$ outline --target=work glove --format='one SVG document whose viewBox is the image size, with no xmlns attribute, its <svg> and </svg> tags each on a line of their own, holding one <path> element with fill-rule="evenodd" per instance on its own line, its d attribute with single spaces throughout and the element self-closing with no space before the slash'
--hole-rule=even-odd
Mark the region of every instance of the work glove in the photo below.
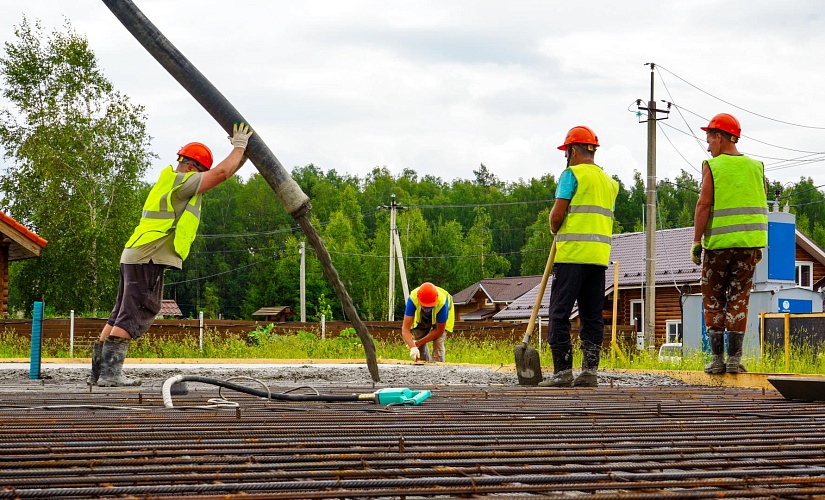
<svg viewBox="0 0 825 500">
<path fill-rule="evenodd" d="M 762 260 L 763 256 L 763 251 L 761 248 L 757 248 L 756 251 L 756 258 L 755 263 L 757 263 L 757 264 Z"/>
<path fill-rule="evenodd" d="M 701 265 L 702 251 L 702 247 L 701 242 L 695 241 L 692 246 L 691 251 L 691 258 L 694 264 L 698 266 Z"/>
<path fill-rule="evenodd" d="M 233 124 L 233 135 L 229 138 L 231 143 L 233 147 L 239 147 L 246 150 L 249 138 L 255 132 L 249 128 L 250 127 L 242 122 L 239 124 Z"/>
<path fill-rule="evenodd" d="M 420 352 L 418 347 L 412 347 L 410 350 L 410 357 L 415 361 L 417 361 L 420 357 Z"/>
</svg>

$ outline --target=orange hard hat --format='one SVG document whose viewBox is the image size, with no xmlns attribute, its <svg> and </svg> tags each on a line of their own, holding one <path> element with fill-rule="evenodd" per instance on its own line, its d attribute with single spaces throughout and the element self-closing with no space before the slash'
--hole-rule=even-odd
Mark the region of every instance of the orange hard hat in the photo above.
<svg viewBox="0 0 825 500">
<path fill-rule="evenodd" d="M 211 168 L 213 161 L 212 153 L 208 147 L 201 143 L 196 142 L 192 142 L 183 146 L 178 152 L 178 156 L 182 156 L 196 161 L 205 167 L 207 170 Z"/>
<path fill-rule="evenodd" d="M 706 127 L 701 127 L 701 130 L 706 131 L 710 129 L 717 129 L 728 133 L 738 138 L 741 133 L 741 127 L 739 121 L 732 115 L 725 113 L 719 113 L 712 118 Z"/>
<path fill-rule="evenodd" d="M 599 145 L 597 136 L 589 127 L 583 126 L 575 126 L 569 130 L 565 138 L 564 144 L 557 148 L 562 151 L 566 150 L 569 145 L 574 144 L 586 144 L 598 147 Z"/>
<path fill-rule="evenodd" d="M 426 307 L 432 307 L 436 305 L 438 297 L 438 292 L 436 288 L 433 284 L 429 282 L 424 282 L 419 288 L 417 294 L 418 299 L 421 306 Z"/>
</svg>

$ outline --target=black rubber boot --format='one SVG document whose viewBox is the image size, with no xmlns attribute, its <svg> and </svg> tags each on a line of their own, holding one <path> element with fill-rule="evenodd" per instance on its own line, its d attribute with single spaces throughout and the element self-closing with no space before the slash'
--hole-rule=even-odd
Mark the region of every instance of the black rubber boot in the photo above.
<svg viewBox="0 0 825 500">
<path fill-rule="evenodd" d="M 573 381 L 572 363 L 573 357 L 571 344 L 564 346 L 552 346 L 551 349 L 553 359 L 554 373 L 551 377 L 546 380 L 539 382 L 538 386 L 543 387 L 570 387 Z"/>
<path fill-rule="evenodd" d="M 130 340 L 111 336 L 104 341 L 102 349 L 100 375 L 97 386 L 104 387 L 136 386 L 141 384 L 140 379 L 132 379 L 123 377 L 122 372 L 122 367 L 128 351 Z"/>
<path fill-rule="evenodd" d="M 727 373 L 735 374 L 740 373 L 746 373 L 747 371 L 745 367 L 741 364 L 743 346 L 744 332 L 728 332 L 728 356 L 726 368 Z"/>
<path fill-rule="evenodd" d="M 100 374 L 101 368 L 102 342 L 97 341 L 92 344 L 92 357 L 90 374 L 87 379 L 87 385 L 97 385 Z"/>
<path fill-rule="evenodd" d="M 725 373 L 726 369 L 724 358 L 724 332 L 709 331 L 708 333 L 712 356 L 711 362 L 704 367 L 704 372 L 710 374 L 718 374 Z"/>
<path fill-rule="evenodd" d="M 577 376 L 573 382 L 573 386 L 578 387 L 598 387 L 598 382 L 597 373 L 600 360 L 601 346 L 587 342 L 582 342 L 582 350 L 583 356 L 581 373 Z"/>
</svg>

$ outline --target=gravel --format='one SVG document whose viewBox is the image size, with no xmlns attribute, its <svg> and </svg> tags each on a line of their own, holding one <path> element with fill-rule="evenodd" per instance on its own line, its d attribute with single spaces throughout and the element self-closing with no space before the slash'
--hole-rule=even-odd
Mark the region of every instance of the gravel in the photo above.
<svg viewBox="0 0 825 500">
<path fill-rule="evenodd" d="M 284 387 L 304 385 L 331 386 L 404 387 L 420 387 L 452 385 L 477 386 L 515 386 L 519 382 L 511 367 L 503 367 L 499 372 L 486 367 L 432 364 L 379 364 L 380 382 L 374 384 L 366 366 L 357 364 L 127 364 L 124 368 L 124 375 L 131 377 L 141 377 L 144 387 L 160 387 L 167 378 L 179 374 L 196 375 L 226 380 L 233 377 L 246 377 L 260 380 L 272 385 Z M 41 380 L 29 380 L 29 364 L 17 363 L 0 363 L 0 392 L 12 385 L 49 386 L 85 386 L 85 380 L 89 369 L 87 365 L 75 363 L 44 363 L 41 368 Z M 599 372 L 599 385 L 623 386 L 638 387 L 684 385 L 681 381 L 666 376 L 641 373 L 627 373 Z"/>
</svg>

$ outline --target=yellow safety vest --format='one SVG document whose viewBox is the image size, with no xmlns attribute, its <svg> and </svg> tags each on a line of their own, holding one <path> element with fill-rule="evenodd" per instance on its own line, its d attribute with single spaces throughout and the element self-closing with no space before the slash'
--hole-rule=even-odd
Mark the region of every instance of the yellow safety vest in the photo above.
<svg viewBox="0 0 825 500">
<path fill-rule="evenodd" d="M 763 163 L 744 156 L 734 156 L 723 154 L 707 161 L 713 177 L 714 193 L 713 205 L 703 237 L 703 248 L 711 250 L 734 248 L 761 248 L 767 246 L 768 213 L 764 184 Z"/>
<path fill-rule="evenodd" d="M 449 293 L 445 290 L 436 286 L 438 297 L 432 313 L 433 326 L 435 326 L 437 313 L 442 309 L 445 303 L 449 303 L 449 313 L 445 328 L 445 331 L 452 332 L 455 320 L 455 314 L 453 301 Z M 413 302 L 416 308 L 412 328 L 415 328 L 419 324 L 420 320 L 421 305 L 417 295 L 420 287 L 418 287 L 410 292 L 410 298 Z"/>
<path fill-rule="evenodd" d="M 161 173 L 159 180 L 152 188 L 144 204 L 142 215 L 139 224 L 126 244 L 127 248 L 138 247 L 159 239 L 174 231 L 174 247 L 181 259 L 185 260 L 190 250 L 191 244 L 196 235 L 200 219 L 201 195 L 197 194 L 190 198 L 182 214 L 177 219 L 171 199 L 172 195 L 193 172 L 185 173 L 177 172 L 169 165 Z"/>
<path fill-rule="evenodd" d="M 563 263 L 595 264 L 607 267 L 609 262 L 614 215 L 613 210 L 619 187 L 617 182 L 606 174 L 600 167 L 591 164 L 570 165 L 579 185 L 570 202 L 567 213 L 555 238 L 556 246 L 556 262 Z"/>
</svg>

